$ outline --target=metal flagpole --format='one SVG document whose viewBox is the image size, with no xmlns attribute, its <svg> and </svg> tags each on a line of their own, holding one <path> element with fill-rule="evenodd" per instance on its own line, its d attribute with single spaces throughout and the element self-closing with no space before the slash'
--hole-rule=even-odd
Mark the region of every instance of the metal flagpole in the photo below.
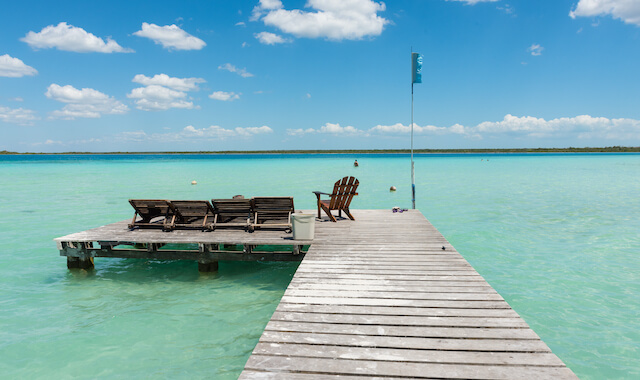
<svg viewBox="0 0 640 380">
<path fill-rule="evenodd" d="M 411 52 L 412 66 L 412 72 L 411 95 L 411 170 L 412 192 L 412 208 L 415 209 L 415 172 L 413 138 L 414 126 L 414 83 L 422 83 L 422 67 L 423 59 L 421 54 Z"/>
<path fill-rule="evenodd" d="M 413 135 L 414 123 L 413 119 L 414 115 L 414 82 L 412 77 L 411 90 L 411 172 L 412 194 L 412 208 L 415 209 L 415 173 L 413 143 Z M 412 54 L 412 61 L 413 59 L 413 52 Z"/>
</svg>

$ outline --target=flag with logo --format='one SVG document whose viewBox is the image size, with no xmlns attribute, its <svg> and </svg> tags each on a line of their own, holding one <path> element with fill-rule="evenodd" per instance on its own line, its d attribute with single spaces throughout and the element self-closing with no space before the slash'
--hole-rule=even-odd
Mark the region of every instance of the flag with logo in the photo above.
<svg viewBox="0 0 640 380">
<path fill-rule="evenodd" d="M 412 60 L 412 84 L 417 83 L 422 83 L 422 73 L 423 57 L 421 54 L 417 53 L 413 53 L 411 54 Z"/>
</svg>

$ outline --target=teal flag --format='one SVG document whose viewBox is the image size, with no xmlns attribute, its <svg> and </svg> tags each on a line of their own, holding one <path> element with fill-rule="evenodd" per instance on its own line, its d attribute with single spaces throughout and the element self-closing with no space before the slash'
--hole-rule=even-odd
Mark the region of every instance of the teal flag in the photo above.
<svg viewBox="0 0 640 380">
<path fill-rule="evenodd" d="M 417 83 L 422 83 L 422 73 L 423 57 L 421 54 L 417 53 L 413 53 L 411 54 L 412 58 L 412 84 Z"/>
</svg>

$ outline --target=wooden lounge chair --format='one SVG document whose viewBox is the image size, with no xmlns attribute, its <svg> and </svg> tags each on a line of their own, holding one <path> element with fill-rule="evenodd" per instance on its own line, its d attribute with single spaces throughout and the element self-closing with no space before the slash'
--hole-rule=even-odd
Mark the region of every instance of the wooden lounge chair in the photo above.
<svg viewBox="0 0 640 380">
<path fill-rule="evenodd" d="M 242 227 L 247 230 L 252 229 L 251 220 L 252 208 L 251 203 L 251 199 L 243 199 L 238 198 L 234 199 L 212 199 L 211 201 L 215 213 L 214 216 L 213 223 L 209 225 L 209 229 L 212 230 L 219 227 Z"/>
<path fill-rule="evenodd" d="M 342 210 L 351 220 L 355 220 L 348 209 L 354 196 L 359 195 L 356 191 L 360 181 L 353 177 L 346 177 L 346 176 L 335 183 L 333 191 L 331 194 L 315 191 L 314 192 L 317 198 L 318 212 L 318 218 L 321 218 L 321 208 L 327 214 L 332 222 L 337 222 L 331 211 L 336 209 L 340 218 L 342 215 Z M 330 200 L 321 200 L 321 195 L 330 195 Z"/>
<path fill-rule="evenodd" d="M 174 213 L 169 224 L 169 228 L 202 229 L 208 229 L 208 225 L 213 221 L 214 214 L 214 210 L 209 202 L 205 200 L 172 200 L 168 202 L 173 206 Z"/>
<path fill-rule="evenodd" d="M 130 229 L 139 228 L 156 228 L 167 229 L 168 227 L 169 220 L 173 215 L 173 207 L 165 200 L 139 199 L 129 199 L 129 202 L 135 211 L 132 221 L 128 226 Z"/>
<path fill-rule="evenodd" d="M 253 224 L 253 228 L 269 228 L 282 229 L 292 232 L 291 214 L 294 212 L 294 206 L 293 197 L 255 197 L 251 199 L 254 219 Z"/>
</svg>

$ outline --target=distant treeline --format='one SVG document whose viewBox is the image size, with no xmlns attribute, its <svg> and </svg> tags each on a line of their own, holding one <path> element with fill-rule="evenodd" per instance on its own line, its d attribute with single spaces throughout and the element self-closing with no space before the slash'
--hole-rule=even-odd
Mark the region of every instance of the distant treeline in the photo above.
<svg viewBox="0 0 640 380">
<path fill-rule="evenodd" d="M 264 150 L 242 151 L 168 151 L 146 152 L 75 152 L 53 153 L 34 153 L 28 152 L 22 153 L 3 150 L 0 154 L 6 155 L 11 154 L 26 154 L 30 155 L 51 154 L 370 154 L 399 153 L 410 153 L 410 149 L 373 149 L 371 150 Z M 619 152 L 640 152 L 640 147 L 633 147 L 613 146 L 611 147 L 593 147 L 577 148 L 573 147 L 563 148 L 528 148 L 506 149 L 415 149 L 413 153 L 468 153 L 472 154 L 483 153 L 587 153 L 600 152 L 604 153 Z"/>
</svg>

